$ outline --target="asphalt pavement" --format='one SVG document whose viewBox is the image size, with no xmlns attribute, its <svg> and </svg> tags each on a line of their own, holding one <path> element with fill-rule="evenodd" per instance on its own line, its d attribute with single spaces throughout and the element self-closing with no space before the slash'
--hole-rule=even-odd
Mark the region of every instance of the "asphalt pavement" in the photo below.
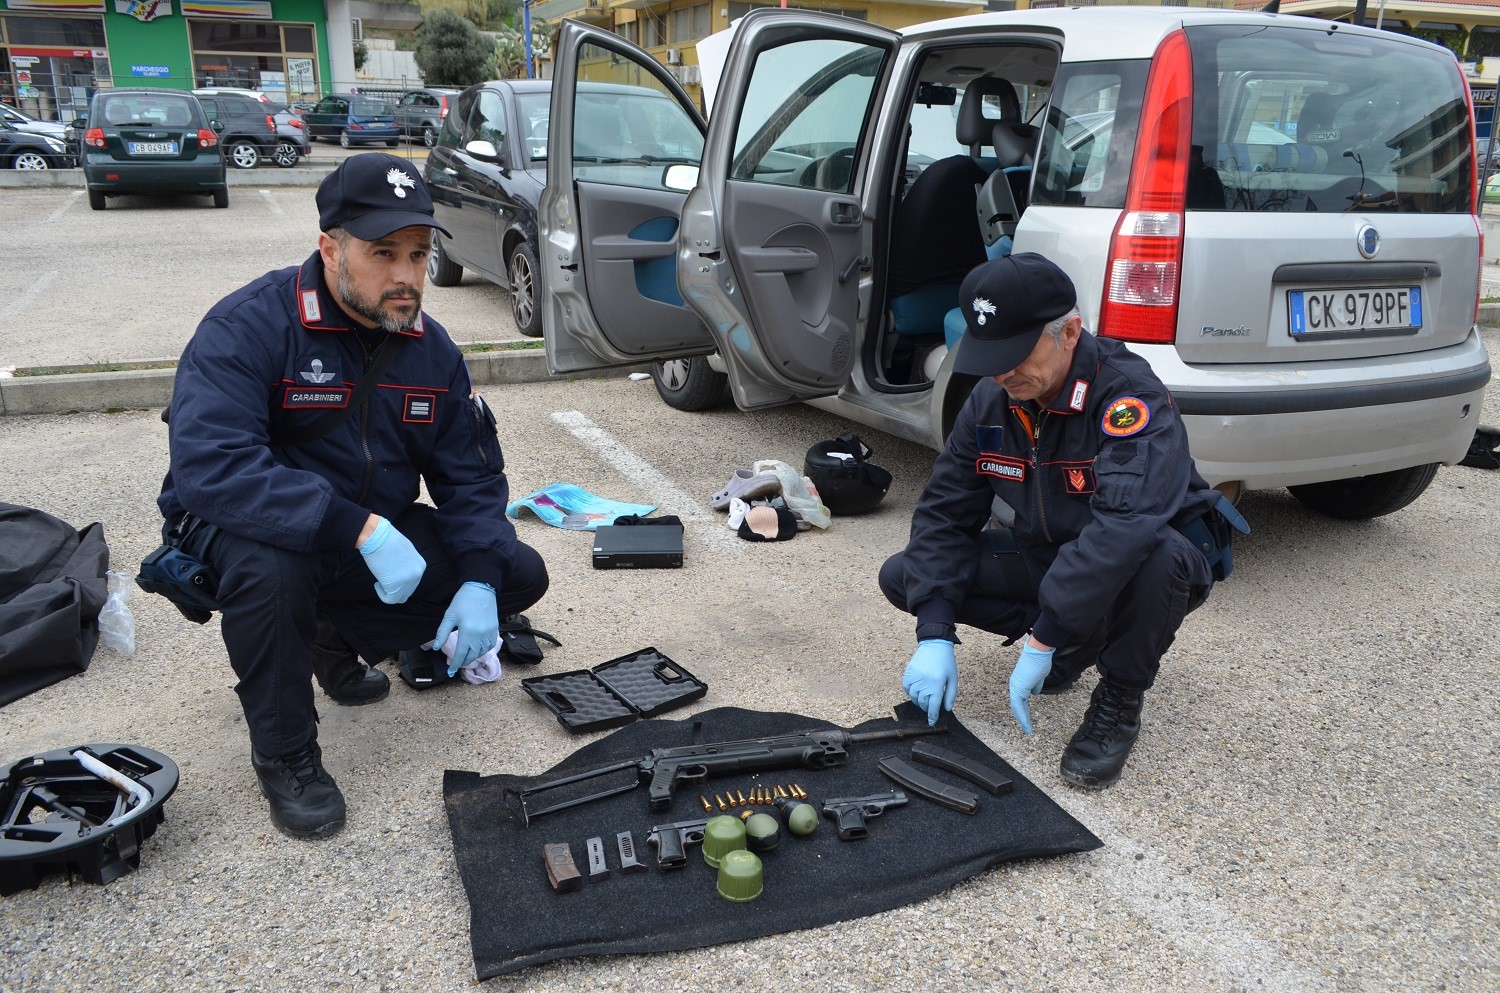
<svg viewBox="0 0 1500 993">
<path fill-rule="evenodd" d="M 1035 736 L 1022 736 L 1008 713 L 1006 679 L 1016 649 L 975 631 L 961 631 L 959 717 L 1107 843 L 1088 855 L 1005 864 L 915 906 L 828 927 L 682 953 L 563 961 L 492 981 L 497 990 L 924 989 L 1059 991 L 1494 991 L 1500 978 L 1500 809 L 1496 631 L 1500 599 L 1500 473 L 1452 467 L 1412 507 L 1373 522 L 1336 522 L 1307 513 L 1285 491 L 1251 492 L 1241 504 L 1255 531 L 1236 548 L 1237 572 L 1183 625 L 1145 707 L 1143 734 L 1120 785 L 1099 795 L 1071 790 L 1056 777 L 1056 761 L 1086 706 L 1087 686 L 1034 704 Z M 0 990 L 473 990 L 464 900 L 439 794 L 443 769 L 537 773 L 581 744 L 520 690 L 515 667 L 494 684 L 414 693 L 397 681 L 387 701 L 361 709 L 320 706 L 324 759 L 349 798 L 349 826 L 332 840 L 297 843 L 274 832 L 253 781 L 245 731 L 216 622 L 191 626 L 163 600 L 136 592 L 127 601 L 138 625 L 132 658 L 101 647 L 89 671 L 0 709 L 0 763 L 79 742 L 131 742 L 161 751 L 181 765 L 182 782 L 135 872 L 103 887 L 54 878 L 0 902 Z M 649 383 L 619 377 L 483 388 L 499 420 L 513 495 L 559 480 L 682 516 L 688 531 L 682 570 L 595 572 L 586 536 L 524 520 L 517 531 L 547 559 L 553 586 L 530 618 L 562 640 L 536 671 L 570 672 L 651 644 L 708 682 L 709 694 L 687 711 L 730 705 L 795 712 L 848 725 L 889 713 L 911 645 L 911 621 L 886 605 L 874 582 L 881 561 L 901 546 L 933 453 L 874 431 L 858 430 L 896 481 L 879 510 L 780 545 L 740 542 L 707 503 L 736 466 L 771 457 L 799 465 L 806 448 L 851 426 L 810 407 L 683 414 L 661 404 Z M 0 290 L 0 364 L 173 354 L 208 303 L 252 276 L 311 251 L 312 212 L 285 191 L 236 199 L 229 213 L 172 205 L 91 215 L 63 191 L 0 192 L 18 244 L 14 278 Z M 77 526 L 103 522 L 115 569 L 129 573 L 159 539 L 154 499 L 166 466 L 166 434 L 155 409 L 111 413 L 0 418 L 2 499 L 43 509 Z M 428 308 L 458 333 L 494 338 L 504 293 L 470 282 L 429 294 Z M 880 885 L 878 836 L 871 832 L 869 884 Z M 1492 391 L 1480 420 L 1500 424 L 1500 398 Z M 76 219 L 93 238 L 81 243 L 62 233 Z M 42 292 L 26 293 L 44 271 L 56 272 Z M 608 881 L 628 903 L 630 876 Z"/>
</svg>

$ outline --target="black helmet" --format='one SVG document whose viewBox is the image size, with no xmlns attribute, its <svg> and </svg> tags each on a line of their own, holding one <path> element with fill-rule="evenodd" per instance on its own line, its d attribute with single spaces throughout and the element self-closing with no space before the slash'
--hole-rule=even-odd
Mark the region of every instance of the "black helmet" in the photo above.
<svg viewBox="0 0 1500 993">
<path fill-rule="evenodd" d="M 851 515 L 869 512 L 881 502 L 892 481 L 889 471 L 866 461 L 874 452 L 855 435 L 848 433 L 835 439 L 814 444 L 807 452 L 804 465 L 804 474 L 813 482 L 823 503 L 833 515 Z"/>
</svg>

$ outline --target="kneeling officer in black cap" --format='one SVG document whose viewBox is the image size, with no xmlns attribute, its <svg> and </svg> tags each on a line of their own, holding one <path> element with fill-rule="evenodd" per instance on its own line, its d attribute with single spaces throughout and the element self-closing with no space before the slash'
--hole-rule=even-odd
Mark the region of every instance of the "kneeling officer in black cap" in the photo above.
<svg viewBox="0 0 1500 993">
<path fill-rule="evenodd" d="M 1031 734 L 1029 696 L 1066 690 L 1094 663 L 1102 673 L 1084 719 L 1061 758 L 1061 775 L 1071 784 L 1101 790 L 1118 780 L 1139 730 L 1143 696 L 1185 615 L 1203 603 L 1215 581 L 1203 549 L 1177 529 L 1198 533 L 1220 499 L 1196 471 L 1173 399 L 1146 362 L 1121 344 L 1083 331 L 1073 284 L 1056 265 L 1034 253 L 989 260 L 968 274 L 960 293 L 968 331 L 958 345 L 953 371 L 981 378 L 961 411 L 915 511 L 909 545 L 883 565 L 880 587 L 895 606 L 916 615 L 918 646 L 905 671 L 903 688 L 934 724 L 941 709 L 952 710 L 958 687 L 956 622 L 1014 639 L 1028 633 L 1010 680 L 1011 707 L 1022 731 Z M 1013 528 L 985 530 L 996 495 L 1016 511 Z"/>
<path fill-rule="evenodd" d="M 549 580 L 540 555 L 519 540 L 504 514 L 508 493 L 494 417 L 472 388 L 461 351 L 421 307 L 432 230 L 438 226 L 423 179 L 410 163 L 390 154 L 370 153 L 349 157 L 320 184 L 316 197 L 321 227 L 317 250 L 299 266 L 269 273 L 218 302 L 203 319 L 179 361 L 170 411 L 170 466 L 158 502 L 169 532 L 191 532 L 183 548 L 216 571 L 223 635 L 250 733 L 253 766 L 277 827 L 294 836 L 331 835 L 345 823 L 344 797 L 321 761 L 312 684 L 314 675 L 329 697 L 343 706 L 371 703 L 388 695 L 389 678 L 366 664 L 456 633 L 453 671 L 495 647 L 503 616 L 517 614 L 543 596 Z M 436 507 L 416 502 L 423 481 Z"/>
</svg>

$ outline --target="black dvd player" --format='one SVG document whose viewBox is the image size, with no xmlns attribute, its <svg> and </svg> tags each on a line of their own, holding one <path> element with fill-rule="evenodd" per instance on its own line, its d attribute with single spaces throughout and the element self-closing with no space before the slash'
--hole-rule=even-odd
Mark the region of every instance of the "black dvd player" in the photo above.
<svg viewBox="0 0 1500 993">
<path fill-rule="evenodd" d="M 595 569 L 644 568 L 680 568 L 683 564 L 683 526 L 679 525 L 605 525 L 595 528 L 592 558 Z"/>
</svg>

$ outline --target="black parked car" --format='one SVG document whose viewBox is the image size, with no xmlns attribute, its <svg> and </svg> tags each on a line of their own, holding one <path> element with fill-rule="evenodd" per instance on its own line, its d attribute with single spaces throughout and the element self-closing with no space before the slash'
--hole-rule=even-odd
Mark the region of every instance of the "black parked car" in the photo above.
<svg viewBox="0 0 1500 993">
<path fill-rule="evenodd" d="M 104 211 L 107 197 L 123 194 L 194 193 L 212 196 L 215 208 L 227 208 L 229 201 L 224 160 L 215 126 L 222 127 L 221 122 L 210 120 L 197 97 L 187 93 L 158 89 L 113 89 L 96 93 L 84 121 L 74 123 L 85 128 L 82 138 L 82 165 L 91 208 Z"/>
<path fill-rule="evenodd" d="M 453 99 L 461 92 L 453 89 L 425 88 L 408 91 L 401 96 L 395 107 L 397 120 L 402 136 L 414 142 L 419 137 L 423 144 L 429 148 L 433 146 L 452 107 Z"/>
<path fill-rule="evenodd" d="M 265 158 L 275 159 L 278 165 L 294 166 L 296 159 L 284 162 L 276 156 L 278 141 L 274 111 L 266 104 L 249 97 L 236 94 L 219 93 L 211 95 L 199 95 L 198 99 L 210 119 L 219 121 L 224 125 L 220 140 L 228 164 L 241 169 L 254 169 Z"/>
<path fill-rule="evenodd" d="M 541 337 L 542 323 L 537 298 L 537 206 L 545 183 L 547 126 L 551 85 L 547 80 L 511 80 L 480 83 L 452 98 L 452 107 L 427 158 L 423 171 L 439 220 L 453 235 L 447 240 L 435 231 L 428 266 L 429 278 L 437 286 L 458 284 L 465 267 L 510 290 L 512 312 L 518 329 L 524 336 Z"/>
<path fill-rule="evenodd" d="M 68 144 L 61 138 L 25 131 L 12 126 L 8 121 L 0 121 L 0 168 L 20 170 L 44 170 L 76 167 L 77 161 Z"/>
</svg>

